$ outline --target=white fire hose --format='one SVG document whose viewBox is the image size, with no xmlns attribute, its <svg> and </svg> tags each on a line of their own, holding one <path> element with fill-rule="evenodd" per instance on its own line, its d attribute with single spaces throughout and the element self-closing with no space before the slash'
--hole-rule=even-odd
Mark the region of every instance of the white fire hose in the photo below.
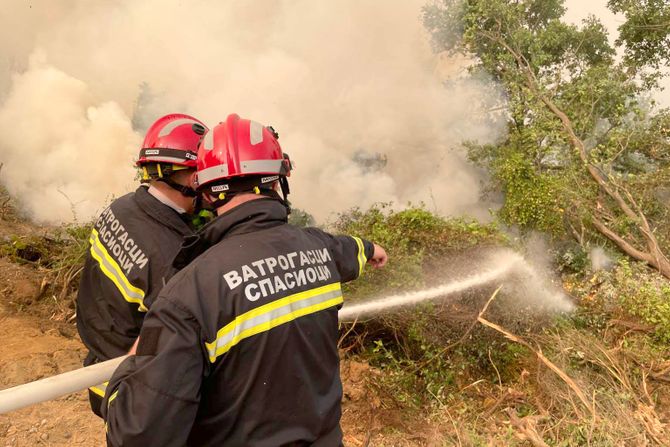
<svg viewBox="0 0 670 447">
<path fill-rule="evenodd" d="M 109 380 L 116 368 L 127 356 L 123 356 L 103 362 L 61 374 L 0 391 L 0 415 L 9 412 L 44 401 L 50 400 L 91 387 Z"/>
</svg>

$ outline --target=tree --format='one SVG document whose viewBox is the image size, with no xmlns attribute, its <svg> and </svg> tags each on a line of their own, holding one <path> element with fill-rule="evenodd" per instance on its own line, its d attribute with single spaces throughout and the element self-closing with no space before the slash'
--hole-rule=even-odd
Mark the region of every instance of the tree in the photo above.
<svg viewBox="0 0 670 447">
<path fill-rule="evenodd" d="M 670 4 L 665 0 L 611 0 L 607 3 L 613 12 L 624 14 L 626 20 L 619 28 L 619 37 L 616 43 L 625 47 L 625 53 L 626 63 L 634 67 L 650 65 L 657 70 L 661 65 L 670 63 Z"/>
<path fill-rule="evenodd" d="M 307 212 L 301 209 L 297 208 L 292 208 L 290 213 L 288 217 L 288 222 L 293 225 L 300 227 L 307 227 L 314 226 L 316 222 L 313 216 Z"/>
<path fill-rule="evenodd" d="M 504 92 L 509 122 L 507 139 L 494 145 L 469 144 L 471 158 L 490 169 L 494 180 L 506 195 L 500 214 L 502 219 L 523 228 L 547 231 L 557 236 L 572 235 L 584 246 L 595 236 L 607 238 L 629 256 L 645 262 L 670 278 L 670 262 L 665 254 L 670 246 L 666 224 L 668 211 L 656 197 L 658 186 L 670 181 L 669 134 L 670 115 L 667 110 L 658 110 L 648 98 L 650 83 L 640 82 L 641 76 L 654 69 L 654 60 L 641 58 L 637 65 L 616 61 L 604 27 L 595 17 L 590 17 L 579 27 L 562 22 L 563 0 L 444 0 L 424 8 L 424 22 L 431 33 L 438 50 L 471 54 L 477 62 L 472 70 L 485 70 L 499 83 Z"/>
</svg>

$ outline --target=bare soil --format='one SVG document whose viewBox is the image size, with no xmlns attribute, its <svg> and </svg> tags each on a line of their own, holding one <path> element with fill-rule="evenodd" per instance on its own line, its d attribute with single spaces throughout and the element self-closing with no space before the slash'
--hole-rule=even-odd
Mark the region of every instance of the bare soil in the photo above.
<svg viewBox="0 0 670 447">
<path fill-rule="evenodd" d="M 80 342 L 54 324 L 48 321 L 41 321 L 35 317 L 5 314 L 0 320 L 0 388 L 6 388 L 75 369 L 81 365 L 85 352 Z M 101 421 L 90 411 L 86 392 L 81 392 L 0 416 L 0 446 L 89 446 L 104 445 L 104 429 Z"/>
</svg>

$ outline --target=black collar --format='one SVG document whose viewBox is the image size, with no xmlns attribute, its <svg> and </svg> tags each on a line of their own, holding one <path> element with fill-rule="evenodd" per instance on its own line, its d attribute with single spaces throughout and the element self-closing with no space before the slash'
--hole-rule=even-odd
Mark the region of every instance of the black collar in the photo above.
<svg viewBox="0 0 670 447">
<path fill-rule="evenodd" d="M 287 208 L 278 200 L 271 198 L 262 198 L 246 202 L 218 216 L 204 227 L 198 234 L 186 238 L 172 265 L 177 269 L 181 269 L 205 251 L 222 240 L 229 237 L 258 231 L 287 223 L 288 217 Z"/>
<path fill-rule="evenodd" d="M 139 186 L 134 195 L 134 199 L 140 208 L 149 216 L 163 225 L 172 229 L 182 236 L 188 236 L 193 234 L 193 230 L 188 225 L 181 217 L 178 212 L 163 203 L 148 192 L 148 188 L 144 186 Z"/>
</svg>

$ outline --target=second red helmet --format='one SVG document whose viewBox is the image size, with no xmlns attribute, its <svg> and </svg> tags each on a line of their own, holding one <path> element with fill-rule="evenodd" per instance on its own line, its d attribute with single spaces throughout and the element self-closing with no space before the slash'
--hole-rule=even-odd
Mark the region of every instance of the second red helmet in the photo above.
<svg viewBox="0 0 670 447">
<path fill-rule="evenodd" d="M 183 114 L 170 114 L 162 117 L 153 123 L 147 132 L 139 154 L 137 165 L 139 166 L 150 163 L 165 163 L 192 168 L 196 167 L 198 143 L 207 130 L 206 124 L 191 116 Z"/>
</svg>

